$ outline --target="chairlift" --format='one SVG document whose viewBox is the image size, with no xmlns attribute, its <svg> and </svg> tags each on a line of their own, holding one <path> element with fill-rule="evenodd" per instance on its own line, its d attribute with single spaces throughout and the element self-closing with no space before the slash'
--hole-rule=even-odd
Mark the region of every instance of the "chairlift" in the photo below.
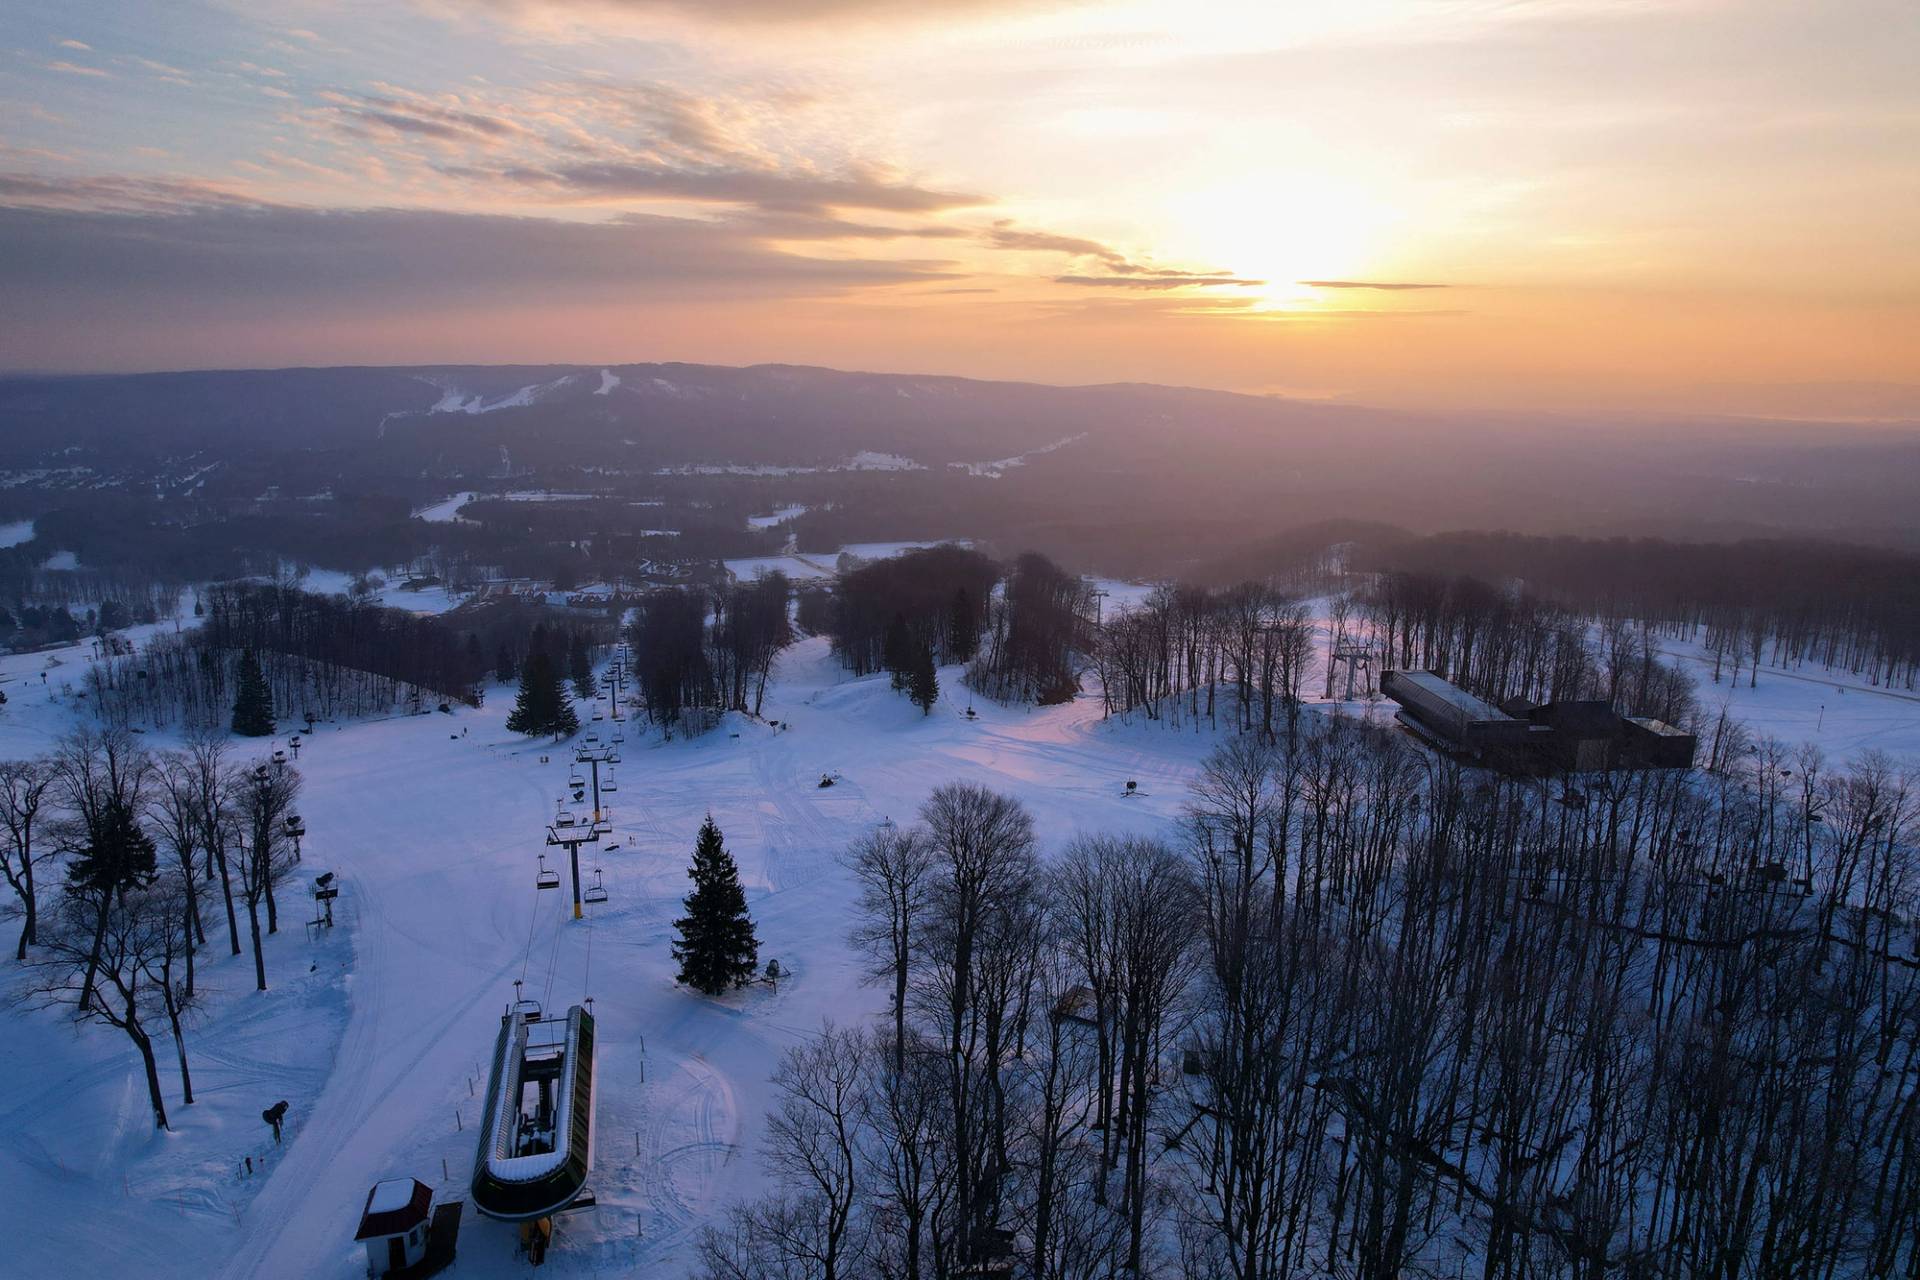
<svg viewBox="0 0 1920 1280">
<path fill-rule="evenodd" d="M 286 833 L 291 837 L 297 839 L 305 835 L 306 829 L 303 819 L 297 814 L 292 814 L 287 817 L 284 826 Z"/>
<path fill-rule="evenodd" d="M 560 876 L 557 869 L 550 868 L 546 865 L 544 852 L 539 857 L 539 868 L 537 873 L 536 886 L 537 890 L 557 889 L 560 885 Z"/>
<path fill-rule="evenodd" d="M 576 824 L 576 817 L 572 812 L 562 808 L 557 811 L 553 826 L 560 828 L 573 828 Z"/>
<path fill-rule="evenodd" d="M 510 1018 L 530 1024 L 539 1022 L 542 1017 L 542 1008 L 539 1001 L 522 996 L 521 991 L 523 983 L 520 979 L 513 983 L 515 990 L 515 998 L 510 1008 Z"/>
<path fill-rule="evenodd" d="M 591 721 L 601 721 L 605 719 L 605 713 L 597 704 L 593 709 L 591 716 Z"/>
<path fill-rule="evenodd" d="M 582 789 L 586 785 L 584 776 L 576 770 L 570 773 L 567 786 L 571 789 L 576 790 Z"/>
<path fill-rule="evenodd" d="M 615 728 L 610 736 L 611 741 L 616 744 L 626 742 L 626 736 L 621 728 Z"/>
<path fill-rule="evenodd" d="M 284 765 L 287 761 L 287 754 L 285 750 L 281 749 L 276 749 L 272 754 L 271 759 L 273 764 L 278 765 Z"/>
<path fill-rule="evenodd" d="M 614 793 L 618 791 L 617 781 L 610 775 L 601 783 L 601 790 L 605 793 Z"/>
<path fill-rule="evenodd" d="M 594 878 L 592 883 L 584 888 L 582 895 L 583 901 L 590 904 L 600 904 L 608 901 L 608 893 L 602 881 L 602 872 L 597 866 L 594 870 Z"/>
</svg>

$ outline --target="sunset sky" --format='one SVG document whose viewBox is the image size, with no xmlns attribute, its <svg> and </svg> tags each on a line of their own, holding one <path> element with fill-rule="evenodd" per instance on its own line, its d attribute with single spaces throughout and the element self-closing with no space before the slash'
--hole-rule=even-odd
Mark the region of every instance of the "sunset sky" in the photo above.
<svg viewBox="0 0 1920 1280">
<path fill-rule="evenodd" d="M 425 362 L 783 361 L 1060 382 L 1159 381 L 1387 404 L 1842 412 L 1920 380 L 1920 8 L 1911 0 L 947 0 L 90 0 L 0 0 L 0 368 L 74 370 Z"/>
</svg>

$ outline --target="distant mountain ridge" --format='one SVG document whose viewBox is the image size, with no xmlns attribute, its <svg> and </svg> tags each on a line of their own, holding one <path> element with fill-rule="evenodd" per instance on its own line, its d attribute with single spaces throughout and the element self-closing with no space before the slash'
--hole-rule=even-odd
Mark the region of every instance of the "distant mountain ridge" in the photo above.
<svg viewBox="0 0 1920 1280">
<path fill-rule="evenodd" d="M 766 475 L 873 469 L 902 473 L 896 484 L 992 485 L 1031 522 L 1053 507 L 1082 529 L 1133 521 L 1151 509 L 1165 519 L 1239 522 L 1265 530 L 1314 519 L 1376 519 L 1417 529 L 1476 527 L 1730 537 L 1777 529 L 1873 541 L 1911 539 L 1920 487 L 1920 427 L 1697 417 L 1412 412 L 1140 383 L 1064 386 L 925 375 L 848 372 L 808 366 L 638 363 L 615 365 L 427 365 L 0 378 L 0 468 L 18 493 L 67 473 L 69 488 L 146 488 L 155 495 L 186 494 L 211 467 L 295 494 L 385 487 L 401 476 L 443 492 L 506 475 L 571 485 L 624 483 L 690 467 Z"/>
</svg>

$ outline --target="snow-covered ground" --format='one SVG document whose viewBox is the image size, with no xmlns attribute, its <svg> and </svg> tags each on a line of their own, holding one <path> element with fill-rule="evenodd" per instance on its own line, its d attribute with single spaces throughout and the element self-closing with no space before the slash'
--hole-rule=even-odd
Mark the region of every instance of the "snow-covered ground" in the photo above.
<svg viewBox="0 0 1920 1280">
<path fill-rule="evenodd" d="M 0 1009 L 0 1199 L 11 1223 L 85 1223 L 84 1231 L 12 1231 L 3 1272 L 26 1275 L 359 1277 L 363 1258 L 350 1239 L 368 1188 L 384 1178 L 413 1176 L 464 1199 L 488 1052 L 516 977 L 556 1012 L 590 993 L 600 1022 L 595 1210 L 564 1217 L 549 1264 L 557 1275 L 685 1275 L 699 1226 L 765 1183 L 756 1152 L 771 1070 L 783 1048 L 821 1025 L 880 1014 L 885 996 L 862 983 L 845 939 L 853 888 L 835 855 L 883 819 L 908 821 L 934 784 L 964 778 L 1019 796 L 1033 812 L 1047 853 L 1081 831 L 1168 832 L 1213 733 L 1102 719 L 1095 695 L 1045 710 L 967 702 L 955 668 L 942 671 L 942 702 L 925 718 L 880 677 L 850 680 L 816 637 L 782 655 L 761 722 L 734 716 L 700 739 L 627 741 L 613 805 L 616 848 L 583 852 L 584 869 L 602 868 L 612 899 L 578 924 L 567 917 L 567 893 L 534 889 L 544 825 L 566 780 L 568 753 L 506 732 L 510 690 L 494 686 L 484 709 L 319 728 L 301 753 L 308 853 L 269 952 L 270 993 L 254 993 L 248 957 L 227 958 L 217 916 L 201 976 L 212 997 L 190 1036 L 199 1103 L 181 1108 L 169 1044 L 158 1046 L 176 1131 L 151 1132 L 137 1063 L 118 1034 L 19 1009 Z M 668 948 L 695 831 L 711 811 L 739 862 L 766 958 L 793 974 L 781 986 L 714 1001 L 675 988 Z M 1758 688 L 1733 690 L 1734 709 L 1765 731 L 1818 741 L 1836 758 L 1876 746 L 1920 762 L 1920 700 L 1762 669 Z M 74 706 L 37 690 L 40 669 L 77 684 L 86 645 L 1 660 L 0 757 L 40 753 L 74 722 Z M 453 1276 L 519 1274 L 509 1227 L 468 1216 Z M 309 938 L 306 877 L 326 868 L 339 874 L 338 928 Z M 283 1097 L 292 1105 L 286 1146 L 274 1149 L 258 1112 Z M 1107 582 L 1108 607 L 1148 588 Z M 1701 679 L 1704 705 L 1728 692 Z M 249 1154 L 264 1163 L 252 1179 L 240 1171 Z M 271 744 L 236 743 L 243 759 Z"/>
<path fill-rule="evenodd" d="M 402 580 L 387 579 L 371 598 L 378 604 L 419 614 L 435 614 L 447 612 L 460 604 L 465 597 L 440 582 L 416 590 L 405 587 Z M 301 589 L 324 594 L 348 594 L 355 576 L 338 570 L 311 569 L 299 583 Z"/>
<path fill-rule="evenodd" d="M 942 545 L 942 541 L 904 541 L 845 544 L 832 554 L 801 553 L 770 556 L 736 558 L 724 561 L 724 566 L 734 578 L 745 582 L 765 573 L 782 572 L 795 581 L 827 579 L 836 575 L 840 556 L 849 555 L 862 560 L 884 559 L 910 550 Z M 968 539 L 945 540 L 964 546 L 971 545 Z"/>
<path fill-rule="evenodd" d="M 1701 711 L 1711 722 L 1724 706 L 1756 736 L 1770 736 L 1789 744 L 1813 742 L 1833 761 L 1850 760 L 1875 749 L 1920 764 L 1920 693 L 1901 689 L 1876 688 L 1861 678 L 1842 672 L 1827 672 L 1814 665 L 1786 671 L 1762 663 L 1755 687 L 1748 687 L 1751 673 L 1743 667 L 1736 679 L 1729 662 L 1718 685 L 1712 681 L 1713 658 L 1700 643 L 1661 640 L 1660 651 L 1694 677 Z"/>
<path fill-rule="evenodd" d="M 747 525 L 749 529 L 764 529 L 774 527 L 792 520 L 805 513 L 810 508 L 802 504 L 791 504 L 779 508 L 768 514 L 747 517 Z"/>
<path fill-rule="evenodd" d="M 457 514 L 462 507 L 483 497 L 473 490 L 455 494 L 443 500 L 417 509 L 412 512 L 413 517 L 432 523 L 446 523 L 451 522 L 472 523 Z M 537 490 L 522 490 L 487 496 L 502 500 L 531 502 L 587 500 L 599 496 L 590 493 Z M 628 505 L 659 505 L 634 503 Z"/>
<path fill-rule="evenodd" d="M 460 508 L 475 500 L 478 495 L 470 491 L 455 494 L 444 500 L 413 511 L 414 517 L 430 523 L 464 522 L 458 514 Z"/>
<path fill-rule="evenodd" d="M 202 1102 L 177 1111 L 175 1133 L 151 1135 L 136 1066 L 115 1032 L 74 1028 L 55 1015 L 5 1012 L 0 1062 L 20 1087 L 0 1112 L 0 1198 L 29 1222 L 59 1215 L 92 1223 L 84 1235 L 20 1241 L 10 1263 L 33 1275 L 99 1270 L 157 1275 L 358 1276 L 362 1263 L 350 1237 L 367 1188 L 384 1177 L 417 1176 L 460 1197 L 471 1165 L 476 1084 L 514 978 L 521 976 L 556 1009 L 593 993 L 601 1030 L 595 1211 L 566 1218 L 551 1262 L 563 1274 L 684 1273 L 695 1231 L 726 1201 L 761 1185 L 755 1147 L 771 1063 L 828 1015 L 843 1021 L 881 1011 L 882 995 L 861 985 L 844 941 L 852 889 L 834 857 L 853 837 L 889 816 L 907 821 L 935 781 L 967 777 L 1023 796 L 1052 847 L 1080 829 L 1159 830 L 1175 816 L 1205 737 L 1102 723 L 1091 700 L 1038 712 L 980 704 L 969 722 L 956 677 L 933 717 L 923 717 L 882 679 L 847 680 L 817 639 L 785 654 L 765 712 L 782 730 L 737 717 L 695 741 L 628 743 L 614 808 L 618 848 L 582 858 L 604 869 L 613 900 L 581 924 L 566 919 L 565 894 L 533 889 L 543 824 L 566 777 L 565 754 L 505 732 L 506 690 L 481 710 L 321 728 L 303 751 L 308 873 L 329 868 L 340 875 L 339 928 L 309 942 L 304 880 L 294 886 L 269 962 L 273 991 L 252 993 L 249 961 L 213 954 L 201 976 L 218 994 L 190 1040 Z M 739 861 L 767 958 L 795 974 L 778 989 L 716 1002 L 676 989 L 667 947 L 696 826 L 711 810 Z M 506 1275 L 518 1269 L 508 1228 L 469 1218 L 456 1275 Z M 28 700 L 9 706 L 6 719 L 49 719 L 44 732 L 6 743 L 41 750 L 65 721 L 65 707 Z M 274 1152 L 257 1112 L 282 1097 L 293 1105 L 287 1146 Z M 249 1180 L 237 1172 L 245 1155 L 264 1157 L 266 1172 Z M 1128 777 L 1149 794 L 1122 799 Z"/>
</svg>

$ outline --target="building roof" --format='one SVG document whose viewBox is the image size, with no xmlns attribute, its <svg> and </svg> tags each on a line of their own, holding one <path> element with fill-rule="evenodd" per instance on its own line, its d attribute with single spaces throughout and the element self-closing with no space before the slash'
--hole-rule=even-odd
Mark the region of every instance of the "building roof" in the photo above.
<svg viewBox="0 0 1920 1280">
<path fill-rule="evenodd" d="M 415 1179 L 397 1179 L 379 1182 L 370 1189 L 365 1210 L 355 1237 L 356 1241 L 403 1234 L 427 1220 L 433 1197 L 431 1188 Z"/>
<path fill-rule="evenodd" d="M 1418 670 L 1397 670 L 1392 673 L 1396 680 L 1402 681 L 1432 698 L 1448 704 L 1471 719 L 1478 721 L 1494 721 L 1510 719 L 1504 712 L 1486 701 L 1449 682 L 1434 672 Z"/>
</svg>

